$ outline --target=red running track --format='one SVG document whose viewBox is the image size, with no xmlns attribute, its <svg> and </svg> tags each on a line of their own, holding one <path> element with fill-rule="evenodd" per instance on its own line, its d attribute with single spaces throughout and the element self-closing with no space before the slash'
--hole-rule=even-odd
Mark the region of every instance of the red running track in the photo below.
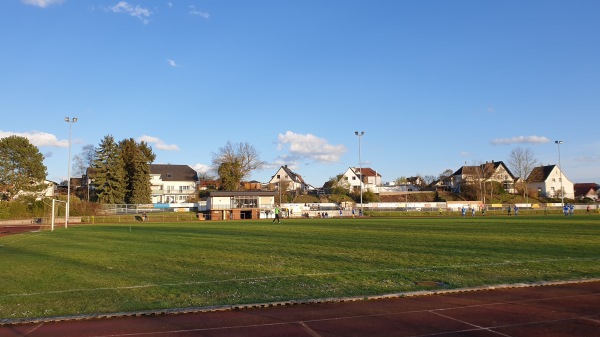
<svg viewBox="0 0 600 337">
<path fill-rule="evenodd" d="M 0 325 L 0 336 L 55 337 L 105 337 L 146 336 L 159 337 L 217 336 L 221 337 L 236 336 L 258 337 L 275 336 L 327 337 L 354 336 L 420 336 L 537 337 L 580 336 L 591 337 L 600 336 L 600 280 L 586 282 L 446 293 L 435 295 L 423 295 L 389 299 L 270 307 L 257 309 L 230 310 L 185 314 L 172 314 L 102 319 L 74 320 L 55 322 Z"/>
</svg>

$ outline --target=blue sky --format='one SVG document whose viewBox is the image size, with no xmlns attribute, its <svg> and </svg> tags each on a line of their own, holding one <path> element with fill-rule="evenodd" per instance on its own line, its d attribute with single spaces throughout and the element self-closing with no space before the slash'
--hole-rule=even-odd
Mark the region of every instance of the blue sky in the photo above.
<svg viewBox="0 0 600 337">
<path fill-rule="evenodd" d="M 268 167 L 250 177 L 266 183 L 279 166 L 286 164 L 313 186 L 320 186 L 329 178 L 359 164 L 359 140 L 354 131 L 365 131 L 360 140 L 362 166 L 379 171 L 384 182 L 416 174 L 437 176 L 445 170 L 492 160 L 506 162 L 513 147 L 530 148 L 542 164 L 558 164 L 558 140 L 565 141 L 560 147 L 561 165 L 571 182 L 600 182 L 600 142 L 598 135 L 600 97 L 600 2 L 595 0 L 492 1 L 308 0 L 207 1 L 5 0 L 0 2 L 0 114 L 0 137 L 16 134 L 28 137 L 45 156 L 50 180 L 61 181 L 67 177 L 69 127 L 63 117 L 78 117 L 72 128 L 72 156 L 80 153 L 82 145 L 98 145 L 105 135 L 113 135 L 117 141 L 127 138 L 147 141 L 157 155 L 156 163 L 187 164 L 201 171 L 211 164 L 211 155 L 228 142 L 247 142 L 257 148 Z"/>
</svg>

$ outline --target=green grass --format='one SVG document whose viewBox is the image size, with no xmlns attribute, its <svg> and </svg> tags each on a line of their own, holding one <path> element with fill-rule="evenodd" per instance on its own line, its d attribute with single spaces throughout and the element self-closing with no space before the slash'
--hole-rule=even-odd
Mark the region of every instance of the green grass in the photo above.
<svg viewBox="0 0 600 337">
<path fill-rule="evenodd" d="M 600 278 L 600 215 L 582 215 L 572 217 L 552 216 L 451 218 L 447 217 L 386 219 L 286 219 L 279 225 L 266 220 L 213 222 L 104 224 L 74 226 L 70 228 L 4 237 L 0 238 L 0 320 L 173 308 L 195 307 L 353 296 L 364 296 L 430 289 L 432 282 L 441 282 L 447 289 L 512 283 Z"/>
</svg>

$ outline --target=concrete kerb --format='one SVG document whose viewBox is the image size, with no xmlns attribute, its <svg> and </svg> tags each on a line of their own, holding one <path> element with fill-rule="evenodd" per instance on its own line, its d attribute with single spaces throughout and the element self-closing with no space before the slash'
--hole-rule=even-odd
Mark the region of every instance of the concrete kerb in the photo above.
<svg viewBox="0 0 600 337">
<path fill-rule="evenodd" d="M 381 295 L 314 299 L 300 300 L 234 305 L 211 306 L 138 311 L 132 312 L 121 312 L 102 314 L 90 314 L 28 319 L 29 318 L 17 319 L 0 319 L 0 325 L 35 324 L 56 322 L 119 318 L 124 317 L 131 317 L 154 316 L 184 314 L 216 312 L 242 310 L 259 309 L 275 307 L 316 304 L 339 303 L 390 299 L 458 293 L 495 290 L 503 289 L 552 286 L 593 282 L 600 282 L 600 278 L 593 278 L 589 279 L 560 281 L 544 281 L 528 283 L 504 284 L 454 289 L 427 290 L 385 294 Z"/>
</svg>

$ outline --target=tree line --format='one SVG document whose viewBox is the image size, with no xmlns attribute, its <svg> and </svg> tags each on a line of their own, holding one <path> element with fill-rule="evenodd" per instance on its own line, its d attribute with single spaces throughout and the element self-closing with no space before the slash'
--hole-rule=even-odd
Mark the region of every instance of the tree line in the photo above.
<svg viewBox="0 0 600 337">
<path fill-rule="evenodd" d="M 89 145 L 82 146 L 82 151 L 73 157 L 73 172 L 75 176 L 85 176 L 94 188 L 89 200 L 104 204 L 138 204 L 151 203 L 152 198 L 150 166 L 157 158 L 151 147 L 144 141 L 138 142 L 131 137 L 117 142 L 112 135 L 106 135 L 97 146 Z M 47 175 L 47 168 L 43 163 L 44 158 L 37 147 L 31 144 L 27 138 L 19 136 L 11 136 L 0 139 L 0 200 L 13 200 L 23 197 L 37 196 L 48 187 L 45 183 Z M 212 154 L 212 169 L 218 176 L 221 190 L 238 190 L 243 180 L 256 170 L 260 170 L 266 163 L 260 159 L 260 153 L 249 143 L 228 143 Z"/>
</svg>

